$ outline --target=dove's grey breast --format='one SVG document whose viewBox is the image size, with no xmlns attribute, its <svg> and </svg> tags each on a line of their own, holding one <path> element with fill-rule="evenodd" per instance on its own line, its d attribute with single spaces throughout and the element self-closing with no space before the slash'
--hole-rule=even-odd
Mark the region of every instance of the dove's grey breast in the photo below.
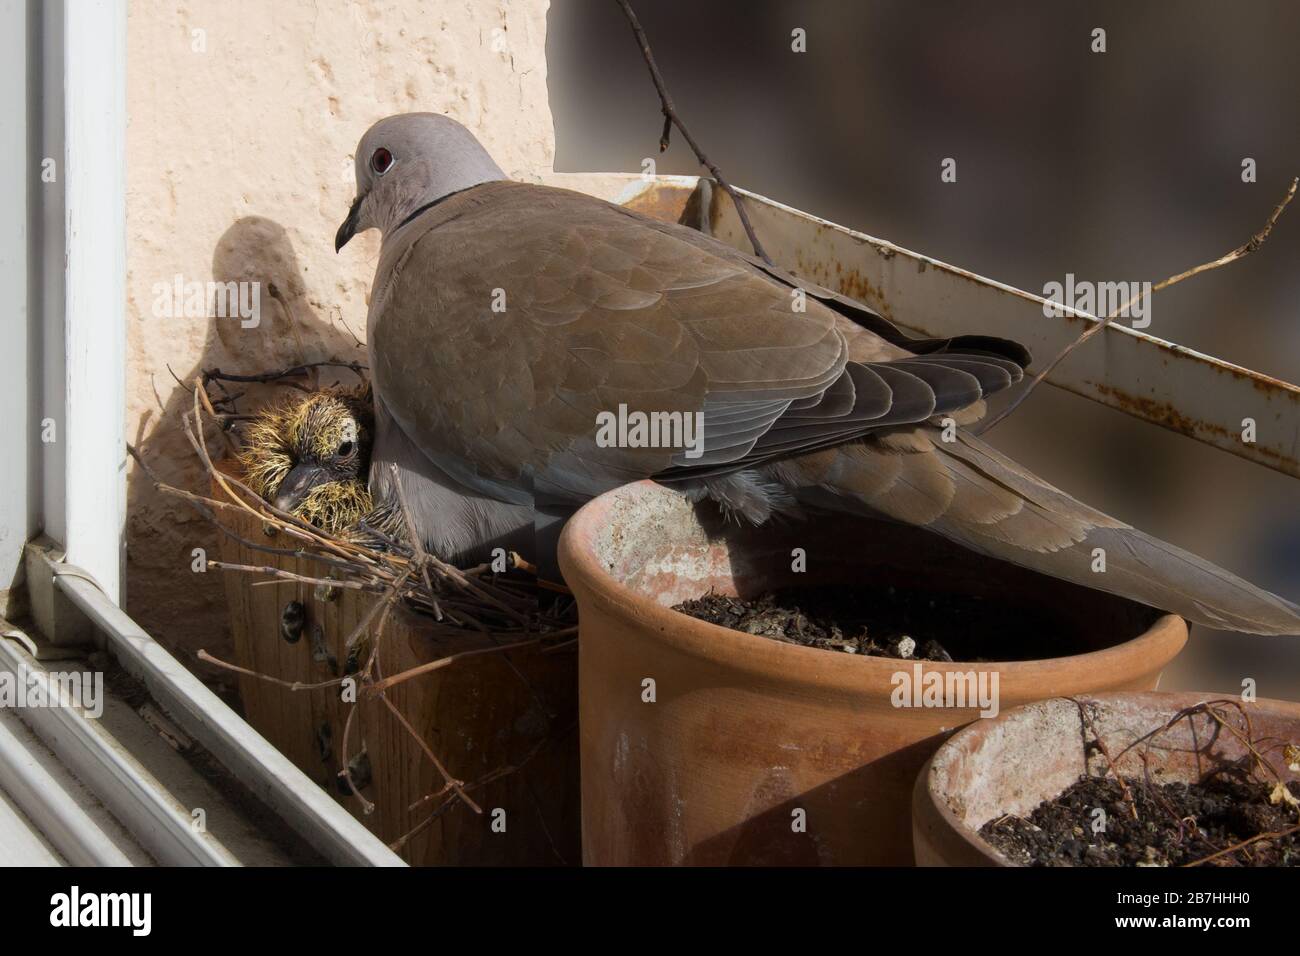
<svg viewBox="0 0 1300 956">
<path fill-rule="evenodd" d="M 427 548 L 450 561 L 480 561 L 497 547 L 532 553 L 534 513 L 527 485 L 492 481 L 464 457 L 464 445 L 437 437 L 455 438 L 458 418 L 456 395 L 465 397 L 459 413 L 476 404 L 480 416 L 488 395 L 474 383 L 484 381 L 479 372 L 501 380 L 500 326 L 482 344 L 484 361 L 456 369 L 434 358 L 465 346 L 457 327 L 459 315 L 466 327 L 474 325 L 463 312 L 447 307 L 438 295 L 439 247 L 437 228 L 458 211 L 457 195 L 420 213 L 385 240 L 372 291 L 368 323 L 370 364 L 376 399 L 376 433 L 371 472 L 372 487 L 378 500 L 395 501 L 391 468 L 396 464 L 413 521 Z M 492 333 L 492 326 L 476 324 L 479 333 Z M 402 344 L 414 340 L 416 349 Z"/>
</svg>

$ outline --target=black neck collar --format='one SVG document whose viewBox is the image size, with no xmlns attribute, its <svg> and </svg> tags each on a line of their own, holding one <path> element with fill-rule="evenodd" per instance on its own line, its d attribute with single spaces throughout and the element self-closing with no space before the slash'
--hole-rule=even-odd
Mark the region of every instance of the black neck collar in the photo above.
<svg viewBox="0 0 1300 956">
<path fill-rule="evenodd" d="M 402 228 L 424 212 L 455 196 L 485 184 L 483 183 L 477 183 L 475 184 L 449 193 L 437 199 L 422 205 L 416 209 L 406 217 L 398 224 L 397 229 Z"/>
</svg>

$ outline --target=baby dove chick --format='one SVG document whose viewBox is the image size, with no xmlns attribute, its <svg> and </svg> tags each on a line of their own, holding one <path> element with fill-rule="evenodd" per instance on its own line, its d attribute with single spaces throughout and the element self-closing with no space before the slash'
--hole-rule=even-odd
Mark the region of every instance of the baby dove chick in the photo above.
<svg viewBox="0 0 1300 956">
<path fill-rule="evenodd" d="M 373 407 L 369 385 L 329 388 L 288 399 L 263 411 L 247 428 L 240 458 L 246 484 L 276 507 L 333 534 L 345 534 L 374 513 L 374 504 L 367 486 L 374 426 Z"/>
</svg>

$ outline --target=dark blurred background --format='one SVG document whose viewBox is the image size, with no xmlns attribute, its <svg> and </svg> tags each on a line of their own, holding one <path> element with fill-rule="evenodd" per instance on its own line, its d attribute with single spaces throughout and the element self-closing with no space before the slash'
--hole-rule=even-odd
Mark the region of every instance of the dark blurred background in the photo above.
<svg viewBox="0 0 1300 956">
<path fill-rule="evenodd" d="M 1300 4 L 1293 0 L 1158 3 L 916 2 L 640 0 L 634 3 L 682 120 L 733 184 L 1030 292 L 1072 271 L 1080 280 L 1158 280 L 1226 253 L 1258 231 L 1300 167 Z M 1051 481 L 1096 506 L 1300 602 L 1300 482 L 1045 385 L 1012 417 L 987 434 L 989 440 Z M 640 171 L 643 157 L 655 156 L 659 174 L 698 174 L 698 163 L 680 136 L 659 156 L 659 102 L 623 14 L 614 0 L 553 0 L 548 29 L 549 90 L 557 132 L 557 171 Z M 1259 253 L 1155 295 L 1149 333 L 1294 383 L 1300 378 L 1300 202 L 1295 204 Z M 1300 699 L 1300 640 L 1219 634 L 1194 628 L 1191 644 L 1161 685 L 1239 693 L 1243 677 L 1255 678 L 1260 696 Z M 940 183 L 940 160 L 958 158 L 957 184 Z M 1091 53 L 1092 29 L 1105 28 L 1107 53 Z M 807 53 L 791 52 L 791 30 L 806 30 Z M 1245 156 L 1257 162 L 1257 183 L 1240 180 Z"/>
</svg>

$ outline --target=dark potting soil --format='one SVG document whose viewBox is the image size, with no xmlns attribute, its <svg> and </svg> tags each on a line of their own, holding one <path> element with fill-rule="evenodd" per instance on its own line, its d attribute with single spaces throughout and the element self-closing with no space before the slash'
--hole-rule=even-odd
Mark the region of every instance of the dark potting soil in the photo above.
<svg viewBox="0 0 1300 956">
<path fill-rule="evenodd" d="M 1170 783 L 1145 785 L 1141 780 L 1125 779 L 1139 812 L 1136 821 L 1117 781 L 1112 777 L 1083 777 L 1053 800 L 1043 802 L 1026 818 L 1008 816 L 987 822 L 978 833 L 1015 863 L 1033 866 L 1177 866 L 1205 859 L 1220 851 L 1264 834 L 1290 833 L 1256 841 L 1246 847 L 1205 862 L 1210 866 L 1300 866 L 1300 831 L 1294 829 L 1300 821 L 1296 809 L 1281 800 L 1277 806 L 1269 801 L 1273 786 L 1219 774 L 1199 784 Z M 1300 783 L 1290 783 L 1290 792 L 1300 798 Z M 1105 825 L 1094 833 L 1095 820 Z"/>
<path fill-rule="evenodd" d="M 1075 634 L 1062 633 L 1062 621 L 1036 609 L 975 596 L 907 591 L 890 587 L 874 588 L 859 586 L 786 589 L 747 599 L 711 593 L 676 605 L 673 609 L 705 622 L 790 643 L 853 654 L 930 661 L 1011 661 L 1072 654 L 1094 649 Z M 1044 654 L 1045 641 L 1052 650 Z"/>
</svg>

